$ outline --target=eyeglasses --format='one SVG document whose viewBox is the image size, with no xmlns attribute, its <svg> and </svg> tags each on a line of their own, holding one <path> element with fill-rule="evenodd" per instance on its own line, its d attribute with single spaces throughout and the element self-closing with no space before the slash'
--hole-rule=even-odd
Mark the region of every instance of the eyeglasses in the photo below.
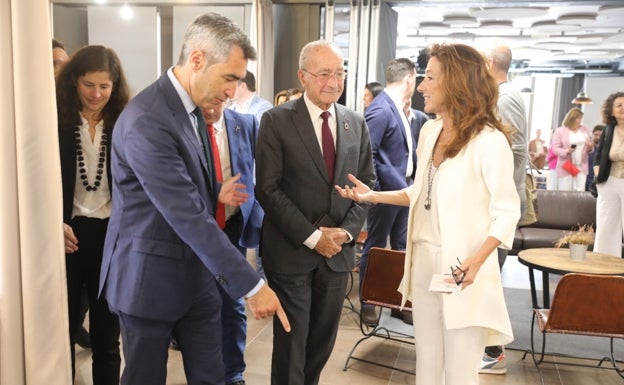
<svg viewBox="0 0 624 385">
<path fill-rule="evenodd" d="M 466 271 L 462 270 L 459 266 L 461 266 L 462 262 L 457 258 L 459 265 L 453 267 L 453 266 L 450 267 L 451 271 L 451 274 L 455 282 L 458 286 L 462 284 L 466 274 Z"/>
<path fill-rule="evenodd" d="M 332 73 L 325 71 L 320 72 L 315 74 L 311 72 L 304 69 L 302 69 L 302 71 L 307 73 L 318 79 L 323 82 L 327 82 L 328 81 L 332 78 L 334 78 L 338 81 L 342 81 L 346 78 L 346 74 L 344 71 L 340 72 L 336 72 Z"/>
</svg>

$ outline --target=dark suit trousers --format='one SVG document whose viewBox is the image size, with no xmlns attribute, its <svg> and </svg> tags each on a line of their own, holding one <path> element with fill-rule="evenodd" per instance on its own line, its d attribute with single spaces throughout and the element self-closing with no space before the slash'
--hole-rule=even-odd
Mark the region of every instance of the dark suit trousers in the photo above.
<svg viewBox="0 0 624 385">
<path fill-rule="evenodd" d="M 292 329 L 291 333 L 286 333 L 278 319 L 274 317 L 273 328 L 274 333 L 271 378 L 271 385 L 315 385 L 319 383 L 320 374 L 332 351 L 336 338 L 347 284 L 348 272 L 335 272 L 329 269 L 323 257 L 319 256 L 317 266 L 311 272 L 296 274 L 282 274 L 265 270 L 270 287 L 275 291 L 289 319 Z"/>
<path fill-rule="evenodd" d="M 244 352 L 246 344 L 247 328 L 247 315 L 246 317 L 244 298 L 233 299 L 219 285 L 219 289 L 223 303 L 221 311 L 221 316 L 223 332 L 223 357 L 225 368 L 225 383 L 228 384 L 243 380 L 243 376 L 246 366 L 244 359 Z M 243 217 L 239 210 L 236 214 L 231 217 L 226 223 L 224 231 L 232 243 L 241 253 L 244 257 L 246 254 L 246 248 L 240 246 L 239 241 L 242 233 L 243 225 Z"/>
<path fill-rule="evenodd" d="M 108 385 L 119 384 L 120 363 L 119 340 L 120 331 L 117 317 L 110 312 L 107 302 L 104 298 L 97 298 L 104 241 L 108 220 L 82 217 L 76 217 L 68 222 L 78 240 L 78 251 L 71 254 L 66 254 L 66 267 L 68 294 L 69 324 L 70 343 L 72 355 L 72 373 L 75 373 L 75 341 L 77 332 L 82 323 L 81 310 L 81 299 L 83 288 L 86 288 L 89 306 L 89 331 L 92 348 L 93 359 L 92 376 L 94 385 Z"/>
<path fill-rule="evenodd" d="M 377 247 L 385 248 L 390 237 L 390 245 L 392 250 L 405 250 L 406 246 L 407 224 L 409 208 L 398 206 L 382 204 L 370 206 L 367 216 L 367 238 L 364 244 L 359 268 L 360 280 L 360 289 L 363 281 L 368 261 L 368 257 L 371 247 Z"/>
<path fill-rule="evenodd" d="M 186 314 L 176 321 L 155 320 L 137 317 L 115 310 L 119 317 L 123 342 L 125 365 L 121 380 L 121 385 L 165 385 L 169 342 L 173 334 L 182 352 L 184 369 L 188 385 L 224 385 L 224 371 L 222 353 L 221 300 L 214 277 L 206 268 L 191 277 L 196 283 L 193 302 Z"/>
</svg>

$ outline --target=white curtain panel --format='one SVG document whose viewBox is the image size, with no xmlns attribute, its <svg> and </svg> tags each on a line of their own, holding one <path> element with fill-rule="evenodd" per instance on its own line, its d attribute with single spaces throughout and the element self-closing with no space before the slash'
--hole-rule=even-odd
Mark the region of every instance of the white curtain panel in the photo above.
<svg viewBox="0 0 624 385">
<path fill-rule="evenodd" d="M 253 0 L 252 9 L 250 35 L 250 41 L 257 51 L 258 59 L 256 62 L 250 62 L 248 66 L 249 70 L 255 74 L 257 81 L 257 93 L 263 98 L 270 101 L 274 101 L 274 91 L 273 87 L 274 81 L 274 47 L 272 0 Z"/>
<path fill-rule="evenodd" d="M 5 54 L 0 66 L 0 127 L 2 134 L 0 145 L 0 291 L 0 383 L 8 385 L 71 385 L 70 355 L 67 331 L 68 325 L 65 270 L 62 231 L 62 208 L 54 84 L 52 65 L 50 25 L 50 6 L 48 0 L 2 0 L 0 4 L 0 51 Z"/>
</svg>

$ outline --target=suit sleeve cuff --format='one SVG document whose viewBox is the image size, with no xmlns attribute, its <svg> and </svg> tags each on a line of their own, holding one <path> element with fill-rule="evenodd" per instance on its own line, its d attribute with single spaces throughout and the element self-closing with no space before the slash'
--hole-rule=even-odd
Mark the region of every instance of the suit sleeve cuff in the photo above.
<svg viewBox="0 0 624 385">
<path fill-rule="evenodd" d="M 304 245 L 313 250 L 320 239 L 323 233 L 319 230 L 315 230 L 303 243 Z"/>
<path fill-rule="evenodd" d="M 265 283 L 264 279 L 261 278 L 254 288 L 245 295 L 244 298 L 246 299 L 251 297 L 258 293 L 262 287 Z"/>
</svg>

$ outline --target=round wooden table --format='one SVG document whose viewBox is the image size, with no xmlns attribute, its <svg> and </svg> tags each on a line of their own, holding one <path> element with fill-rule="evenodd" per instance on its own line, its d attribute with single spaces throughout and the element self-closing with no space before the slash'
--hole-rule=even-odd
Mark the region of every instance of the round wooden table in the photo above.
<svg viewBox="0 0 624 385">
<path fill-rule="evenodd" d="M 532 249 L 523 250 L 518 253 L 518 261 L 529 268 L 529 273 L 533 308 L 539 308 L 534 278 L 534 269 L 542 272 L 543 300 L 543 308 L 550 308 L 550 299 L 549 274 L 564 275 L 568 273 L 579 273 L 605 275 L 624 275 L 624 259 L 615 256 L 587 251 L 585 260 L 572 260 L 570 257 L 570 250 L 566 248 L 536 248 Z"/>
</svg>

